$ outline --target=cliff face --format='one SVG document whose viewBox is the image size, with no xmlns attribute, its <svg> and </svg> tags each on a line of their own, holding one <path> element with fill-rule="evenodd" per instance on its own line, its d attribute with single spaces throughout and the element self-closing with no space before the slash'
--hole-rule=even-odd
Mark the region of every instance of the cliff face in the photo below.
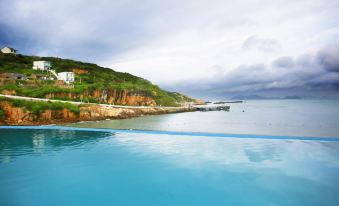
<svg viewBox="0 0 339 206">
<path fill-rule="evenodd" d="M 10 125 L 35 125 L 41 123 L 51 123 L 55 122 L 55 123 L 64 121 L 66 122 L 70 122 L 74 121 L 78 118 L 77 114 L 67 109 L 57 110 L 51 110 L 49 109 L 37 114 L 27 110 L 25 108 L 13 106 L 10 102 L 2 101 L 0 101 L 0 107 L 4 113 L 4 116 L 0 121 L 1 124 Z"/>
<path fill-rule="evenodd" d="M 64 99 L 66 98 L 70 100 L 84 100 L 89 97 L 101 103 L 121 105 L 140 106 L 156 106 L 156 102 L 153 98 L 146 94 L 133 92 L 127 90 L 105 89 L 101 90 L 97 89 L 96 90 L 90 91 L 86 91 L 85 90 L 83 94 L 69 93 L 51 93 L 46 95 L 45 98 L 51 99 L 55 98 L 59 98 Z"/>
<path fill-rule="evenodd" d="M 44 112 L 36 113 L 26 110 L 25 108 L 13 106 L 10 102 L 6 101 L 0 101 L 0 109 L 4 112 L 4 116 L 0 120 L 0 124 L 5 125 L 38 125 L 47 124 L 64 123 L 82 121 L 100 120 L 111 119 L 119 119 L 135 117 L 143 115 L 161 114 L 181 112 L 193 111 L 193 108 L 118 108 L 108 107 L 97 105 L 79 106 L 80 112 L 73 112 L 67 109 L 53 110 L 48 109 L 43 111 Z"/>
</svg>

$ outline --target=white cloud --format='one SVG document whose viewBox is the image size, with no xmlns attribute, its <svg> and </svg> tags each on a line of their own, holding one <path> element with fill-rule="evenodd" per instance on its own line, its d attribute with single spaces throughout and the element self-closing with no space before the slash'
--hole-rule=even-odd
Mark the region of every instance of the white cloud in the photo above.
<svg viewBox="0 0 339 206">
<path fill-rule="evenodd" d="M 317 62 L 308 62 L 306 54 L 313 55 L 326 45 L 333 44 L 339 40 L 339 28 L 338 17 L 339 3 L 335 0 L 302 0 L 298 1 L 286 0 L 269 1 L 259 0 L 247 0 L 235 1 L 227 0 L 167 1 L 148 0 L 141 2 L 119 0 L 115 1 L 65 0 L 54 1 L 50 0 L 3 0 L 0 4 L 0 23 L 9 35 L 4 36 L 0 41 L 10 42 L 26 53 L 51 55 L 90 61 L 122 71 L 141 76 L 163 86 L 176 90 L 187 91 L 188 86 L 194 83 L 207 84 L 194 87 L 215 88 L 209 84 L 211 81 L 238 74 L 237 79 L 232 79 L 232 85 L 223 85 L 227 87 L 237 84 L 241 91 L 253 88 L 239 80 L 250 79 L 256 81 L 257 76 L 250 72 L 244 73 L 241 65 L 266 65 L 258 77 L 264 76 L 267 81 L 256 83 L 258 89 L 297 86 L 295 76 L 302 76 L 318 69 L 311 69 L 298 63 L 303 61 L 311 67 L 317 66 Z M 288 64 L 296 75 L 285 75 L 284 70 L 275 70 L 279 65 L 285 69 Z M 332 52 L 324 61 L 336 62 L 339 58 Z M 233 90 L 236 88 L 223 88 L 223 90 Z M 282 57 L 289 57 L 290 59 L 278 59 Z M 279 80 L 271 77 L 279 76 Z M 300 67 L 295 67 L 294 63 Z"/>
</svg>

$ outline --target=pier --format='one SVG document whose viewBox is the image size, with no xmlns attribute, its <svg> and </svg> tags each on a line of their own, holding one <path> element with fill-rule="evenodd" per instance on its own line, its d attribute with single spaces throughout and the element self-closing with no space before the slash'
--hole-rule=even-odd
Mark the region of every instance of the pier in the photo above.
<svg viewBox="0 0 339 206">
<path fill-rule="evenodd" d="M 195 107 L 197 111 L 228 111 L 230 110 L 230 106 L 224 106 L 226 105 L 220 106 L 204 106 L 198 105 L 200 106 L 192 106 Z"/>
</svg>

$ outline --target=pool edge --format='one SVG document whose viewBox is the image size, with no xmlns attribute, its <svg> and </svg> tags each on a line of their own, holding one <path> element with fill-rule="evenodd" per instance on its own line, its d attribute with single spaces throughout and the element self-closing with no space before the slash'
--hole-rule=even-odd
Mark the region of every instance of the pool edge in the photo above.
<svg viewBox="0 0 339 206">
<path fill-rule="evenodd" d="M 145 134 L 158 134 L 165 135 L 188 136 L 195 136 L 218 137 L 233 138 L 256 139 L 265 139 L 288 140 L 295 140 L 318 141 L 324 141 L 339 142 L 339 137 L 317 137 L 295 136 L 289 136 L 281 135 L 283 136 L 267 135 L 241 134 L 216 133 L 200 132 L 194 132 L 174 131 L 170 131 L 148 130 L 120 129 L 100 128 L 82 128 L 78 127 L 58 126 L 0 126 L 0 129 L 52 129 L 61 130 L 84 131 L 92 131 L 103 132 L 122 133 Z"/>
</svg>

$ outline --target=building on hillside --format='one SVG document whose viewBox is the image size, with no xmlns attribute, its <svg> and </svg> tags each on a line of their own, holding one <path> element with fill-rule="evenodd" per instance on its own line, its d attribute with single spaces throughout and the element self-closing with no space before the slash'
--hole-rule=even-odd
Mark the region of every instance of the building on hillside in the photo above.
<svg viewBox="0 0 339 206">
<path fill-rule="evenodd" d="M 40 74 L 31 74 L 30 77 L 30 79 L 35 80 L 54 80 L 56 79 L 48 75 Z"/>
<path fill-rule="evenodd" d="M 58 74 L 58 80 L 61 80 L 68 84 L 73 83 L 75 78 L 74 77 L 74 72 L 61 72 L 59 73 Z"/>
<path fill-rule="evenodd" d="M 27 76 L 23 74 L 15 73 L 10 73 L 10 78 L 17 80 L 27 80 Z"/>
<path fill-rule="evenodd" d="M 18 80 L 27 80 L 27 76 L 23 74 L 15 73 L 2 73 L 0 76 L 1 79 L 5 79 Z"/>
<path fill-rule="evenodd" d="M 54 86 L 56 86 L 60 88 L 74 89 L 72 88 L 74 88 L 74 84 L 67 84 L 62 80 L 57 80 L 56 82 L 55 80 Z"/>
<path fill-rule="evenodd" d="M 34 61 L 33 64 L 33 68 L 34 70 L 38 70 L 47 71 L 51 69 L 51 62 L 47 61 Z"/>
<path fill-rule="evenodd" d="M 16 54 L 17 50 L 14 49 L 10 47 L 3 47 L 2 49 L 1 47 L 1 52 L 7 54 Z"/>
</svg>

